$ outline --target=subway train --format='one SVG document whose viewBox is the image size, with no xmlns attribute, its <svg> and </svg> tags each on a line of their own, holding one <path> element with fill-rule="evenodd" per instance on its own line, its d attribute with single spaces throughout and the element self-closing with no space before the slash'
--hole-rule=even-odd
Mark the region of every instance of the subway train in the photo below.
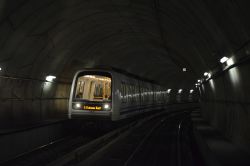
<svg viewBox="0 0 250 166">
<path fill-rule="evenodd" d="M 117 121 L 141 114 L 150 111 L 156 111 L 162 109 L 166 106 L 168 94 L 166 90 L 157 84 L 151 81 L 147 80 L 126 72 L 120 70 L 110 69 L 85 69 L 77 72 L 76 73 L 73 80 L 70 94 L 69 105 L 69 110 L 68 115 L 70 119 L 86 119 L 84 118 L 93 119 L 104 119 L 112 121 Z"/>
</svg>

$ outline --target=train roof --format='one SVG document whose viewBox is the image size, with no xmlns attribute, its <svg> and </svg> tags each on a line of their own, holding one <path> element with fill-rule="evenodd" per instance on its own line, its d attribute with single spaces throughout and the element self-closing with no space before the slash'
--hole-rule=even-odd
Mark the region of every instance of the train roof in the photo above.
<svg viewBox="0 0 250 166">
<path fill-rule="evenodd" d="M 144 81 L 150 82 L 150 83 L 158 85 L 160 84 L 155 81 L 139 76 L 128 72 L 122 69 L 111 67 L 96 67 L 94 68 L 84 68 L 83 71 L 84 69 L 89 70 L 96 70 L 100 71 L 104 70 L 108 71 L 112 71 L 122 74 L 126 75 L 130 77 Z"/>
</svg>

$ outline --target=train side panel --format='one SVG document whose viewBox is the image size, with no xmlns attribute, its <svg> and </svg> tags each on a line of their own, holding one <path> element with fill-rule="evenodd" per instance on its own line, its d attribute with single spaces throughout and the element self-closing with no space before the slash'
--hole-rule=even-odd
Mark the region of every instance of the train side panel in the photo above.
<svg viewBox="0 0 250 166">
<path fill-rule="evenodd" d="M 112 102 L 111 119 L 113 121 L 117 121 L 121 119 L 120 116 L 120 111 L 121 95 L 120 84 L 121 81 L 120 80 L 121 75 L 119 73 L 113 72 L 112 73 Z"/>
<path fill-rule="evenodd" d="M 140 97 L 139 84 L 138 80 L 121 74 L 119 78 L 120 78 L 120 86 L 118 87 L 116 87 L 120 89 L 120 118 L 123 119 L 141 113 L 140 104 Z"/>
<path fill-rule="evenodd" d="M 151 110 L 154 109 L 154 104 L 153 89 L 153 85 L 151 83 L 143 81 L 140 81 L 140 85 L 141 99 L 141 106 L 142 112 L 146 112 Z"/>
</svg>

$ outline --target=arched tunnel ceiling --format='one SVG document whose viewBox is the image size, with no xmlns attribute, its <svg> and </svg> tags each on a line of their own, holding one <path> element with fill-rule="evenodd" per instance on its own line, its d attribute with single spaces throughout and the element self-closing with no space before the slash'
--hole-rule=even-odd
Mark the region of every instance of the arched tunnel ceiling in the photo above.
<svg viewBox="0 0 250 166">
<path fill-rule="evenodd" d="M 0 65 L 3 69 L 3 74 L 35 78 L 43 78 L 48 74 L 58 75 L 59 79 L 70 80 L 76 70 L 87 67 L 106 66 L 116 67 L 156 81 L 169 87 L 191 88 L 196 80 L 204 72 L 218 65 L 218 59 L 225 55 L 230 55 L 249 40 L 250 23 L 248 17 L 250 13 L 248 9 L 249 5 L 242 1 L 227 0 L 213 1 L 208 0 L 200 1 L 152 0 L 39 0 L 19 0 L 14 1 L 0 0 L 0 31 L 1 35 L 0 42 Z M 187 68 L 187 72 L 182 72 L 183 67 Z"/>
</svg>

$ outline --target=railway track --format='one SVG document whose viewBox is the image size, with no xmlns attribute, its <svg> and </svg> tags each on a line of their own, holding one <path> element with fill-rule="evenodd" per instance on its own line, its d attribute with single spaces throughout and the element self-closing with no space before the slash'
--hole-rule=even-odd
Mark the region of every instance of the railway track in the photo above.
<svg viewBox="0 0 250 166">
<path fill-rule="evenodd" d="M 124 126 L 104 135 L 94 140 L 87 144 L 82 146 L 67 154 L 49 164 L 50 165 L 52 166 L 57 165 L 76 165 L 80 163 L 85 160 L 87 161 L 90 158 L 94 156 L 107 147 L 108 147 L 121 138 L 122 138 L 128 134 L 133 128 L 137 128 L 137 127 L 142 125 L 147 121 L 157 117 L 161 114 L 165 114 L 167 112 L 161 112 L 161 113 L 154 115 L 148 117 L 141 120 L 134 121 Z"/>
<path fill-rule="evenodd" d="M 193 154 L 192 143 L 192 138 L 190 138 L 191 126 L 191 122 L 189 118 L 189 112 L 182 112 L 169 114 L 164 112 L 157 115 L 154 115 L 139 121 L 131 123 L 125 126 L 103 136 L 83 146 L 78 148 L 70 153 L 51 163 L 49 165 L 89 165 L 162 165 L 174 165 L 178 166 L 191 165 L 199 165 L 196 160 L 196 156 Z"/>
<path fill-rule="evenodd" d="M 14 158 L 3 163 L 0 163 L 1 166 L 21 166 L 19 165 L 32 166 L 34 165 L 39 166 L 43 166 L 68 153 L 80 146 L 81 146 L 99 137 L 105 133 L 105 131 L 101 131 L 95 132 L 93 131 L 93 127 L 86 127 L 86 126 L 81 129 L 75 129 L 76 131 L 69 133 L 69 135 L 53 141 L 47 144 L 45 144 L 30 151 L 28 151 L 19 155 Z"/>
<path fill-rule="evenodd" d="M 187 165 L 197 165 L 195 160 L 196 160 L 192 153 L 191 147 L 183 144 L 190 143 L 189 136 L 184 136 L 188 138 L 183 139 L 183 135 L 189 133 L 191 123 L 188 119 L 189 113 L 187 112 L 160 116 L 145 121 L 141 125 L 135 126 L 130 130 L 126 132 L 115 140 L 114 140 L 107 145 L 101 148 L 90 156 L 82 161 L 78 163 L 70 163 L 73 165 L 122 165 L 128 166 L 133 165 L 172 165 L 176 166 Z M 180 162 L 184 160 L 186 162 Z"/>
<path fill-rule="evenodd" d="M 166 165 L 166 164 L 170 165 L 183 166 L 186 164 L 197 165 L 192 150 L 189 145 L 191 141 L 190 134 L 191 123 L 189 117 L 189 112 L 185 111 L 175 112 L 171 113 L 162 111 L 160 113 L 143 118 L 129 123 L 108 133 L 99 133 L 99 135 L 91 136 L 91 134 L 79 135 L 69 137 L 41 148 L 30 153 L 19 157 L 14 160 L 8 161 L 2 165 L 29 165 L 27 166 L 38 165 L 60 166 L 67 165 Z"/>
</svg>

